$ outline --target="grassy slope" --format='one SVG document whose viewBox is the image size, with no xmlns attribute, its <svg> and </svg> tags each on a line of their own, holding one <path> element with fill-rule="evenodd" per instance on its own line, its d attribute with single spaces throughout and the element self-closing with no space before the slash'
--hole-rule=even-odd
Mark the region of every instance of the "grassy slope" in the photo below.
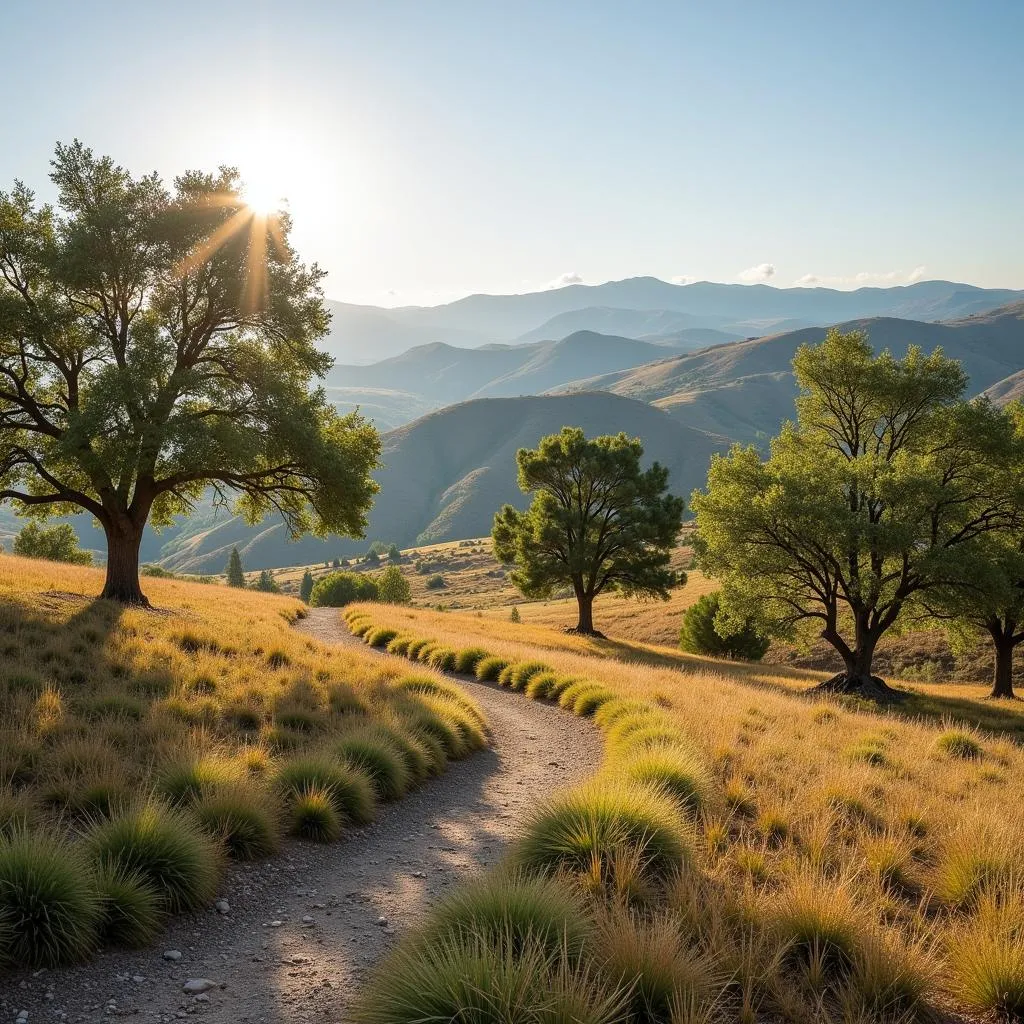
<svg viewBox="0 0 1024 1024">
<path fill-rule="evenodd" d="M 1010 967 L 995 985 L 1024 992 L 1024 967 L 1014 929 L 1024 927 L 1024 906 L 1016 889 L 1024 864 L 1019 842 L 1024 812 L 1010 794 L 1024 766 L 1024 752 L 1000 733 L 978 733 L 912 715 L 930 708 L 934 716 L 963 711 L 938 688 L 922 687 L 910 715 L 881 713 L 798 696 L 813 676 L 696 658 L 638 644 L 586 640 L 525 623 L 518 626 L 483 616 L 370 606 L 354 609 L 402 634 L 430 638 L 457 651 L 473 646 L 513 662 L 543 661 L 557 674 L 592 680 L 611 695 L 651 706 L 712 771 L 713 785 L 695 825 L 703 836 L 697 856 L 698 877 L 688 883 L 690 896 L 667 895 L 666 912 L 679 918 L 681 927 L 701 928 L 686 918 L 686 901 L 694 895 L 711 902 L 728 892 L 752 924 L 752 950 L 766 935 L 776 946 L 811 916 L 834 914 L 859 944 L 881 941 L 879 961 L 919 976 L 927 1003 L 974 1008 L 997 1005 L 1000 995 L 979 996 L 973 950 L 984 943 L 989 966 Z M 819 972 L 767 959 L 760 964 L 775 979 L 761 998 L 796 1019 L 849 1020 L 838 1011 L 815 1014 L 803 1000 L 835 995 Z M 726 967 L 742 959 L 723 924 L 721 934 L 697 936 Z M 1022 712 L 1007 704 L 1000 719 L 986 712 L 973 716 L 1021 735 Z M 984 896 L 987 891 L 1008 908 L 996 914 Z M 722 909 L 708 904 L 700 917 L 711 919 Z M 862 998 L 870 984 L 860 976 L 857 997 Z M 860 1019 L 885 1019 L 877 1007 Z"/>
<path fill-rule="evenodd" d="M 0 921 L 5 917 L 7 850 L 1 838 L 12 831 L 54 828 L 71 839 L 96 818 L 119 817 L 138 805 L 139 795 L 155 791 L 168 801 L 189 806 L 183 828 L 200 831 L 199 818 L 226 796 L 237 807 L 257 807 L 264 833 L 259 853 L 269 852 L 286 829 L 298 826 L 299 798 L 286 792 L 285 780 L 310 756 L 322 758 L 359 805 L 347 805 L 338 788 L 327 794 L 337 812 L 327 831 L 332 834 L 371 813 L 377 798 L 395 797 L 425 774 L 442 770 L 446 757 L 467 754 L 482 738 L 457 698 L 440 700 L 394 686 L 400 672 L 362 653 L 327 648 L 290 628 L 304 607 L 295 599 L 168 580 L 148 579 L 145 587 L 157 611 L 126 609 L 90 598 L 101 589 L 102 574 L 97 570 L 27 560 L 0 555 L 0 884 Z M 340 742 L 376 729 L 372 740 L 393 769 L 386 794 L 379 777 L 340 753 Z M 206 817 L 218 847 L 223 820 Z M 427 743 L 426 733 L 445 735 L 446 744 Z M 0 964 L 4 959 L 4 933 L 0 928 Z M 87 869 L 78 882 L 91 886 Z"/>
</svg>

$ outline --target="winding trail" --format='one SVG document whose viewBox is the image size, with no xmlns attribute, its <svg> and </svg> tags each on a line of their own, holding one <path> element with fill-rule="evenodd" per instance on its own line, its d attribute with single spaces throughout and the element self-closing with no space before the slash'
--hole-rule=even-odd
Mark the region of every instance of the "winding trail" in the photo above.
<svg viewBox="0 0 1024 1024">
<path fill-rule="evenodd" d="M 533 806 L 554 790 L 580 781 L 596 768 L 600 755 L 600 738 L 589 723 L 493 685 L 457 678 L 458 684 L 483 706 L 491 728 L 491 748 L 450 766 L 447 772 L 395 803 L 383 807 L 376 823 L 353 831 L 341 843 L 323 847 L 289 841 L 279 856 L 263 863 L 232 866 L 218 896 L 229 901 L 229 913 L 207 912 L 174 919 L 155 947 L 140 951 L 107 951 L 82 966 L 0 977 L 0 1021 L 13 1020 L 20 1009 L 29 1010 L 29 1024 L 45 1021 L 99 1021 L 121 1016 L 160 1022 L 198 1018 L 219 1024 L 286 1024 L 345 1020 L 345 1009 L 368 970 L 423 913 L 458 882 L 499 860 Z M 314 609 L 297 627 L 325 644 L 355 644 L 369 650 L 345 628 L 336 609 Z M 183 993 L 184 982 L 198 977 L 224 984 L 197 997 Z M 180 961 L 163 959 L 167 950 L 180 951 Z"/>
</svg>

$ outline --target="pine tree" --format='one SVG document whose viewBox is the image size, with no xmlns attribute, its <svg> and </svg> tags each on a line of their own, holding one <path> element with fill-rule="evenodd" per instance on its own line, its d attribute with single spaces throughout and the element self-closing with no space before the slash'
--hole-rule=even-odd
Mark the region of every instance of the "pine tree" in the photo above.
<svg viewBox="0 0 1024 1024">
<path fill-rule="evenodd" d="M 244 588 L 246 584 L 242 562 L 237 548 L 233 546 L 230 556 L 226 572 L 228 585 L 237 588 Z"/>
<path fill-rule="evenodd" d="M 268 593 L 279 593 L 280 589 L 269 570 L 265 569 L 260 572 L 255 589 L 258 591 Z"/>
<path fill-rule="evenodd" d="M 521 617 L 517 607 L 513 606 L 509 617 L 509 621 L 513 623 L 517 623 L 521 622 Z"/>
<path fill-rule="evenodd" d="M 310 571 L 307 569 L 302 578 L 299 591 L 300 597 L 303 601 L 308 602 L 314 586 L 314 579 Z"/>
</svg>

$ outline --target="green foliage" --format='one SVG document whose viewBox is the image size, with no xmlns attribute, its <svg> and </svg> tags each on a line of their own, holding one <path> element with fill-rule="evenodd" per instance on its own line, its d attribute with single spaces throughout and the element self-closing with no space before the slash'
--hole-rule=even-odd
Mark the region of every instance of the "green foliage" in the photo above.
<svg viewBox="0 0 1024 1024">
<path fill-rule="evenodd" d="M 907 602 L 938 590 L 949 581 L 964 580 L 973 545 L 992 531 L 1012 526 L 1019 519 L 1020 451 L 1010 419 L 985 401 L 963 402 L 967 377 L 957 362 L 911 347 L 902 360 L 885 353 L 875 357 L 864 333 L 830 330 L 823 344 L 801 346 L 793 361 L 799 389 L 797 425 L 788 424 L 773 442 L 767 460 L 755 448 L 734 447 L 728 456 L 713 457 L 705 492 L 695 492 L 691 503 L 697 517 L 696 548 L 702 569 L 723 582 L 722 605 L 715 624 L 722 634 L 724 619 L 741 628 L 750 618 L 764 635 L 823 636 L 845 660 L 844 688 L 875 695 L 870 662 L 879 639 L 898 622 Z"/>
<path fill-rule="evenodd" d="M 82 959 L 93 949 L 97 938 L 96 930 L 100 917 L 100 906 L 87 869 L 74 850 L 56 839 L 42 833 L 19 833 L 0 841 L 0 962 L 19 967 L 49 967 Z"/>
<path fill-rule="evenodd" d="M 84 565 L 92 565 L 92 557 L 90 553 L 80 549 L 77 535 L 70 524 L 64 523 L 43 529 L 37 522 L 29 522 L 16 536 L 13 543 L 13 553 L 25 557 Z"/>
<path fill-rule="evenodd" d="M 402 557 L 400 550 L 396 544 L 392 543 L 388 548 L 387 552 L 387 556 L 390 561 L 394 563 L 400 562 Z"/>
<path fill-rule="evenodd" d="M 102 869 L 138 875 L 159 893 L 166 909 L 172 912 L 197 909 L 212 899 L 220 875 L 221 857 L 215 841 L 195 827 L 194 819 L 152 801 L 94 826 L 87 837 L 87 845 L 97 865 Z"/>
<path fill-rule="evenodd" d="M 387 801 L 399 799 L 411 785 L 411 771 L 395 742 L 379 730 L 371 728 L 343 736 L 332 746 L 335 753 L 369 778 L 379 799 Z"/>
<path fill-rule="evenodd" d="M 327 792 L 335 808 L 346 822 L 357 824 L 366 824 L 374 819 L 376 811 L 376 799 L 373 785 L 367 775 L 346 762 L 325 756 L 309 755 L 291 761 L 282 766 L 277 777 L 277 784 L 283 792 L 293 796 L 314 791 Z"/>
<path fill-rule="evenodd" d="M 513 623 L 521 623 L 521 616 L 517 606 L 513 606 L 510 613 L 509 617 L 509 621 Z"/>
<path fill-rule="evenodd" d="M 454 670 L 458 673 L 463 674 L 475 674 L 476 668 L 480 661 L 486 657 L 487 653 L 484 649 L 475 647 L 462 649 L 457 652 Z"/>
<path fill-rule="evenodd" d="M 368 576 L 353 572 L 336 572 L 318 580 L 311 591 L 310 602 L 314 607 L 340 607 L 355 601 L 363 601 L 376 600 L 378 595 L 377 584 Z"/>
<path fill-rule="evenodd" d="M 126 872 L 119 868 L 107 866 L 97 870 L 94 881 L 100 907 L 99 934 L 105 943 L 132 948 L 141 948 L 154 940 L 164 921 L 164 908 L 160 895 L 149 881 L 137 872 Z"/>
<path fill-rule="evenodd" d="M 476 665 L 475 674 L 476 679 L 480 681 L 497 681 L 500 673 L 508 667 L 508 663 L 506 659 L 495 656 L 488 656 L 479 660 Z"/>
<path fill-rule="evenodd" d="M 274 579 L 272 574 L 269 570 L 265 569 L 260 572 L 254 589 L 260 592 L 269 593 L 280 593 L 280 588 Z"/>
<path fill-rule="evenodd" d="M 660 788 L 669 793 L 688 811 L 697 812 L 704 806 L 712 787 L 711 776 L 706 766 L 691 752 L 677 745 L 659 744 L 640 749 L 627 757 L 620 769 L 624 777 L 634 782 Z"/>
<path fill-rule="evenodd" d="M 768 649 L 769 640 L 759 635 L 749 619 L 744 621 L 737 630 L 733 621 L 722 619 L 722 627 L 727 634 L 718 631 L 721 592 L 716 591 L 702 596 L 692 605 L 684 611 L 680 637 L 680 648 L 689 653 L 718 657 L 739 658 L 754 661 L 760 660 Z"/>
<path fill-rule="evenodd" d="M 314 577 L 310 571 L 306 570 L 303 575 L 300 585 L 299 594 L 300 598 L 305 602 L 309 603 L 314 586 Z"/>
<path fill-rule="evenodd" d="M 236 860 L 253 860 L 269 856 L 276 851 L 278 844 L 278 821 L 275 807 L 262 792 L 247 785 L 236 783 L 203 796 L 194 807 L 196 819 L 205 831 L 220 842 L 230 857 Z"/>
<path fill-rule="evenodd" d="M 962 730 L 950 729 L 938 735 L 935 741 L 936 749 L 952 758 L 967 760 L 979 759 L 983 753 L 983 748 L 976 738 Z"/>
<path fill-rule="evenodd" d="M 246 587 L 246 583 L 243 566 L 240 555 L 236 547 L 232 547 L 231 552 L 226 570 L 227 582 L 228 586 L 241 589 Z"/>
<path fill-rule="evenodd" d="M 605 590 L 666 599 L 676 577 L 669 567 L 670 552 L 680 531 L 684 502 L 667 493 L 668 471 L 655 462 L 647 471 L 641 470 L 642 444 L 624 434 L 587 439 L 579 428 L 567 428 L 542 440 L 536 450 L 521 449 L 517 455 L 519 486 L 535 497 L 525 513 L 508 504 L 496 515 L 492 532 L 495 555 L 502 563 L 515 565 L 511 580 L 526 596 L 545 598 L 559 587 L 571 584 L 579 602 L 579 631 L 593 632 L 592 601 Z"/>
<path fill-rule="evenodd" d="M 405 605 L 411 602 L 411 590 L 408 581 L 397 565 L 388 565 L 376 580 L 378 591 L 378 599 L 384 603 Z"/>
<path fill-rule="evenodd" d="M 138 544 L 148 520 L 161 527 L 188 510 L 209 489 L 251 523 L 276 510 L 294 536 L 310 531 L 361 535 L 376 486 L 370 475 L 380 451 L 377 431 L 357 415 L 339 416 L 317 383 L 332 361 L 315 346 L 331 323 L 321 295 L 322 271 L 302 265 L 290 242 L 291 220 L 286 211 L 262 217 L 247 206 L 237 171 L 185 172 L 168 189 L 155 174 L 138 178 L 77 142 L 57 146 L 51 174 L 58 208 L 38 204 L 33 193 L 19 182 L 0 198 L 0 357 L 0 368 L 20 381 L 0 396 L 0 497 L 40 516 L 89 511 L 106 530 L 108 553 L 105 598 L 144 601 L 138 582 Z"/>
<path fill-rule="evenodd" d="M 426 579 L 425 584 L 427 589 L 432 590 L 443 589 L 446 585 L 444 578 L 441 574 L 433 574 Z"/>
<path fill-rule="evenodd" d="M 289 833 L 294 836 L 309 839 L 316 842 L 333 842 L 340 838 L 342 831 L 342 819 L 336 807 L 331 793 L 327 790 L 313 786 L 294 791 L 290 794 L 289 817 Z"/>
</svg>

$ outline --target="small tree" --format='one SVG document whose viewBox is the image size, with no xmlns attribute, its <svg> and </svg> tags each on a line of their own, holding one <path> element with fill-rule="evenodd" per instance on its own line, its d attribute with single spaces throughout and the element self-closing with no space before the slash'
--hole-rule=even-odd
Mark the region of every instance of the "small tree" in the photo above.
<svg viewBox="0 0 1024 1024">
<path fill-rule="evenodd" d="M 274 579 L 270 571 L 265 569 L 260 572 L 255 588 L 258 591 L 268 593 L 280 593 L 280 588 Z"/>
<path fill-rule="evenodd" d="M 248 206 L 237 171 L 185 172 L 167 189 L 156 175 L 137 177 L 77 142 L 57 146 L 52 173 L 59 209 L 37 203 L 32 192 L 19 183 L 0 197 L 0 498 L 41 517 L 85 510 L 99 521 L 106 535 L 107 559 L 103 598 L 146 605 L 139 581 L 139 551 L 146 525 L 167 526 L 209 490 L 250 522 L 278 512 L 292 534 L 334 532 L 361 536 L 376 486 L 370 475 L 379 454 L 379 436 L 359 415 L 340 416 L 316 383 L 332 363 L 314 344 L 329 329 L 330 315 L 322 300 L 320 269 L 302 265 L 290 243 L 288 213 L 265 216 Z"/>
<path fill-rule="evenodd" d="M 379 565 L 380 561 L 380 557 L 377 551 L 371 548 L 364 557 L 364 560 L 368 565 L 375 566 Z"/>
<path fill-rule="evenodd" d="M 239 553 L 236 547 L 233 547 L 230 554 L 226 572 L 228 586 L 236 588 L 245 588 L 246 582 L 242 561 Z"/>
<path fill-rule="evenodd" d="M 388 559 L 394 563 L 399 563 L 402 559 L 401 551 L 396 544 L 392 543 L 388 549 Z"/>
<path fill-rule="evenodd" d="M 377 585 L 372 579 L 359 573 L 349 572 L 335 572 L 317 581 L 311 594 L 310 603 L 314 606 L 340 607 L 354 601 L 363 601 L 376 600 L 378 595 Z"/>
<path fill-rule="evenodd" d="M 669 567 L 671 549 L 680 531 L 684 502 L 667 493 L 668 470 L 656 463 L 645 471 L 641 469 L 642 444 L 622 433 L 588 440 L 580 428 L 568 428 L 543 439 L 536 450 L 521 449 L 517 454 L 519 485 L 524 492 L 535 494 L 529 509 L 523 513 L 508 504 L 496 515 L 492 533 L 496 558 L 506 564 L 516 565 L 510 579 L 527 597 L 548 598 L 558 586 L 571 585 L 578 604 L 577 632 L 594 635 L 593 601 L 605 589 L 626 594 L 666 599 L 675 577 Z"/>
<path fill-rule="evenodd" d="M 311 572 L 307 569 L 302 578 L 300 585 L 299 593 L 302 600 L 308 603 L 314 586 L 314 578 Z"/>
<path fill-rule="evenodd" d="M 15 538 L 13 544 L 13 552 L 20 556 L 84 565 L 92 565 L 92 557 L 89 552 L 80 549 L 78 538 L 72 526 L 66 523 L 47 528 L 40 527 L 38 523 L 33 522 L 26 525 Z"/>
<path fill-rule="evenodd" d="M 880 638 L 896 624 L 908 602 L 964 580 L 966 563 L 980 538 L 1012 526 L 1020 517 L 1012 455 L 1014 441 L 1007 419 L 985 401 L 963 402 L 966 378 L 960 365 L 937 351 L 927 357 L 913 346 L 901 361 L 886 353 L 874 356 L 864 333 L 832 330 L 821 345 L 800 347 L 793 366 L 800 389 L 797 425 L 787 424 L 765 460 L 755 448 L 734 447 L 728 456 L 713 457 L 706 492 L 695 492 L 691 503 L 697 518 L 696 548 L 703 570 L 723 581 L 722 615 L 741 625 L 749 617 L 765 635 L 808 636 L 816 630 L 842 657 L 845 669 L 823 686 L 880 699 L 893 693 L 871 670 Z"/>
<path fill-rule="evenodd" d="M 702 596 L 692 605 L 684 611 L 680 637 L 681 650 L 691 653 L 716 657 L 739 658 L 758 662 L 769 648 L 769 640 L 758 634 L 753 624 L 748 620 L 737 629 L 734 623 L 718 618 L 720 609 L 720 593 L 716 591 Z"/>
<path fill-rule="evenodd" d="M 521 623 L 521 616 L 517 606 L 513 606 L 510 613 L 509 618 L 510 623 Z"/>
<path fill-rule="evenodd" d="M 392 604 L 409 604 L 411 600 L 411 591 L 409 583 L 397 565 L 390 565 L 385 568 L 376 581 L 378 590 L 378 597 L 380 601 Z"/>
</svg>

